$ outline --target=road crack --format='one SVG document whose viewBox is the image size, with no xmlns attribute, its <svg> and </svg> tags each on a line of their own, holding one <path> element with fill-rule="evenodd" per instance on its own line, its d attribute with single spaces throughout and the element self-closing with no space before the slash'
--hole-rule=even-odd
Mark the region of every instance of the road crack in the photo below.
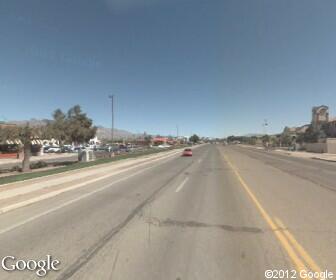
<svg viewBox="0 0 336 280">
<path fill-rule="evenodd" d="M 250 233 L 263 233 L 266 231 L 262 229 L 256 227 L 240 226 L 236 226 L 224 224 L 212 224 L 201 222 L 189 220 L 190 221 L 182 221 L 170 219 L 161 220 L 157 218 L 153 217 L 148 219 L 147 218 L 146 222 L 152 225 L 159 227 L 172 227 L 193 228 L 213 228 L 231 232 Z"/>
</svg>

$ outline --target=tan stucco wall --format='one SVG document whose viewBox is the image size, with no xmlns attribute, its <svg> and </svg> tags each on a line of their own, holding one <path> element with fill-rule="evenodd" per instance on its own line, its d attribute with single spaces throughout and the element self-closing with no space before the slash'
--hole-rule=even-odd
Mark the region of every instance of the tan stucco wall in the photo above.
<svg viewBox="0 0 336 280">
<path fill-rule="evenodd" d="M 329 153 L 336 154 L 336 138 L 328 138 L 326 142 L 327 148 L 327 152 Z"/>
<path fill-rule="evenodd" d="M 326 143 L 306 143 L 304 146 L 307 152 L 323 153 L 327 153 L 336 154 L 336 138 L 328 138 L 327 140 L 326 138 Z"/>
<path fill-rule="evenodd" d="M 305 146 L 307 152 L 322 153 L 326 153 L 327 151 L 327 147 L 326 143 L 306 143 Z"/>
</svg>

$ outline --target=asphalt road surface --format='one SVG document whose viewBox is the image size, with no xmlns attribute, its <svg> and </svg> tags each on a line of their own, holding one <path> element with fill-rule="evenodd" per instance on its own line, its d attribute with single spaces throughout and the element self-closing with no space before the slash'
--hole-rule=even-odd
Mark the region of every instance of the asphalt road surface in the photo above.
<svg viewBox="0 0 336 280">
<path fill-rule="evenodd" d="M 0 235 L 1 257 L 14 256 L 18 259 L 42 259 L 49 255 L 60 261 L 59 271 L 50 271 L 45 279 L 115 279 L 126 280 L 171 279 L 175 280 L 234 279 L 265 280 L 265 270 L 272 270 L 274 280 L 281 269 L 289 274 L 281 279 L 298 279 L 305 271 L 330 272 L 336 273 L 336 165 L 315 160 L 293 158 L 272 153 L 234 146 L 206 145 L 194 150 L 194 157 L 183 157 L 177 156 L 154 163 L 145 169 L 117 175 L 94 184 L 0 215 Z M 37 279 L 36 273 L 29 271 L 7 272 L 0 268 L 0 279 Z M 66 203 L 84 194 L 89 194 L 73 203 Z M 99 192 L 90 193 L 103 186 L 110 186 Z"/>
</svg>

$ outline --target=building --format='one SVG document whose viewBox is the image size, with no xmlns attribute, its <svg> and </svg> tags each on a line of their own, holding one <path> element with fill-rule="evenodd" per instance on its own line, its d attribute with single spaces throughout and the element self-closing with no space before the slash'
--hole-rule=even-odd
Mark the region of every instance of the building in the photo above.
<svg viewBox="0 0 336 280">
<path fill-rule="evenodd" d="M 284 133 L 287 133 L 292 136 L 296 136 L 295 137 L 301 134 L 304 134 L 309 127 L 311 125 L 307 124 L 302 126 L 296 127 L 287 127 L 284 129 Z"/>
<path fill-rule="evenodd" d="M 322 126 L 323 125 L 329 122 L 329 107 L 324 105 L 320 105 L 322 106 L 316 106 L 312 108 L 312 119 L 311 124 L 314 130 L 314 131 L 319 130 Z"/>
<path fill-rule="evenodd" d="M 336 119 L 330 119 L 329 114 L 329 107 L 324 105 L 319 105 L 321 106 L 314 106 L 312 109 L 312 117 L 311 122 L 310 124 L 306 124 L 298 127 L 285 127 L 284 132 L 282 133 L 286 133 L 295 138 L 296 137 L 301 134 L 304 134 L 311 125 L 314 131 L 316 131 L 329 127 L 334 127 L 336 133 Z"/>
<path fill-rule="evenodd" d="M 329 112 L 329 110 L 328 106 L 322 105 L 321 106 L 313 107 L 312 110 L 312 120 L 311 124 L 313 128 L 314 131 L 318 131 L 322 129 L 326 136 L 327 137 L 332 138 L 336 138 L 336 119 L 335 117 L 331 118 Z"/>
</svg>

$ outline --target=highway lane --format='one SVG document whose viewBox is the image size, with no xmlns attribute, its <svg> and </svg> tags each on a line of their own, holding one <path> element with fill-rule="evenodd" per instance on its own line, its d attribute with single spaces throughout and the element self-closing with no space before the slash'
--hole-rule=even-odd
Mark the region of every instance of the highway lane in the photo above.
<svg viewBox="0 0 336 280">
<path fill-rule="evenodd" d="M 195 150 L 192 158 L 175 157 L 152 165 L 145 171 L 135 175 L 133 171 L 85 187 L 5 214 L 0 215 L 0 232 L 14 223 L 19 223 L 39 213 L 56 207 L 56 210 L 6 232 L 0 234 L 1 257 L 11 255 L 20 258 L 38 259 L 48 254 L 61 261 L 61 271 L 48 273 L 47 279 L 254 279 L 265 279 L 264 271 L 268 269 L 285 269 L 311 268 L 326 269 L 336 272 L 335 261 L 336 257 L 335 192 L 330 188 L 322 187 L 311 180 L 293 174 L 301 169 L 308 174 L 312 167 L 323 169 L 325 165 L 317 161 L 313 166 L 306 160 L 286 163 L 286 167 L 294 172 L 286 172 L 281 168 L 282 156 L 254 153 L 243 148 L 206 145 Z M 125 178 L 100 192 L 61 208 L 57 207 L 77 196 L 111 184 L 121 178 Z M 37 279 L 33 272 L 20 272 L 8 273 L 0 270 L 0 279 Z M 326 167 L 326 176 L 335 177 L 332 167 Z"/>
<path fill-rule="evenodd" d="M 122 227 L 124 222 L 130 219 L 139 211 L 139 207 L 149 199 L 193 162 L 193 159 L 183 159 L 179 156 L 151 164 L 152 169 L 148 169 L 138 175 L 132 176 L 138 171 L 143 171 L 143 169 L 130 171 L 112 178 L 106 179 L 75 191 L 68 192 L 53 198 L 5 214 L 0 216 L 0 232 L 10 227 L 12 223 L 17 224 L 50 209 L 57 207 L 78 196 L 111 184 L 110 188 L 48 214 L 0 235 L 1 256 L 12 255 L 19 257 L 40 258 L 49 253 L 62 261 L 64 269 L 83 257 L 96 247 L 104 244 L 105 240 L 110 238 Z M 26 279 L 32 273 L 15 273 L 15 279 Z M 13 279 L 13 275 L 0 271 L 2 279 Z M 127 178 L 117 184 L 113 184 L 121 178 Z M 195 160 L 197 157 L 197 150 L 195 150 Z"/>
<path fill-rule="evenodd" d="M 305 158 L 300 158 L 292 156 L 279 154 L 279 153 L 271 151 L 267 152 L 263 150 L 259 150 L 252 148 L 245 148 L 238 146 L 231 146 L 231 148 L 246 155 L 251 158 L 256 159 L 276 168 L 281 170 L 286 173 L 312 182 L 322 187 L 332 190 L 336 191 L 336 162 L 330 162 L 321 160 Z"/>
<path fill-rule="evenodd" d="M 336 269 L 336 221 L 336 195 L 335 190 L 336 164 L 310 159 L 299 159 L 262 151 L 258 151 L 237 147 L 228 147 L 221 150 L 236 167 L 240 175 L 264 208 L 289 240 L 295 239 L 293 247 L 297 251 L 301 251 L 298 255 L 303 260 L 305 264 L 310 263 L 310 267 L 317 267 L 321 270 L 327 269 L 335 273 Z M 304 249 L 303 253 L 300 247 Z"/>
</svg>

